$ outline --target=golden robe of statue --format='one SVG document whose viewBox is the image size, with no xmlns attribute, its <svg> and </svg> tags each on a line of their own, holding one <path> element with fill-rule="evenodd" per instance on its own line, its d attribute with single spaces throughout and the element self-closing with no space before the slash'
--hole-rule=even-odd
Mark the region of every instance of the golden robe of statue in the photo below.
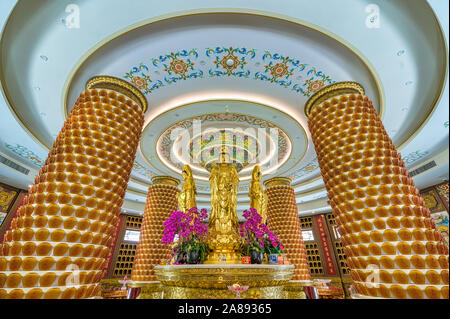
<svg viewBox="0 0 450 319">
<path fill-rule="evenodd" d="M 252 176 L 252 180 L 250 183 L 248 196 L 250 197 L 250 207 L 256 209 L 259 214 L 261 215 L 263 223 L 266 223 L 267 215 L 267 203 L 268 201 L 267 194 L 265 194 L 261 185 L 260 182 L 262 176 L 261 173 L 260 168 L 257 164 L 253 169 Z"/>
<path fill-rule="evenodd" d="M 239 234 L 239 230 L 238 219 L 236 211 L 237 203 L 237 191 L 239 180 L 237 171 L 231 164 L 222 162 L 220 163 L 213 163 L 213 167 L 210 174 L 211 202 L 211 213 L 209 219 L 209 232 L 208 243 L 212 252 L 208 257 L 207 263 L 240 263 L 240 255 L 239 251 L 241 243 L 241 238 Z"/>
<path fill-rule="evenodd" d="M 186 164 L 187 165 L 183 165 L 182 176 L 184 180 L 181 191 L 178 195 L 178 199 L 179 209 L 184 212 L 186 212 L 193 207 L 197 207 L 195 195 L 196 195 L 196 187 L 190 166 Z"/>
</svg>

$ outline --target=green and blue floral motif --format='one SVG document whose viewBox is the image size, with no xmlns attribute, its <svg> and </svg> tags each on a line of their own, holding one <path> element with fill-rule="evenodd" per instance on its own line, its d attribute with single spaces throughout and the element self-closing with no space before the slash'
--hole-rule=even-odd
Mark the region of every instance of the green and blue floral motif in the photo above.
<svg viewBox="0 0 450 319">
<path fill-rule="evenodd" d="M 149 72 L 149 67 L 142 63 L 140 63 L 138 67 L 134 67 L 123 77 L 130 80 L 129 81 L 145 94 L 149 94 L 154 90 L 165 85 L 158 79 L 155 83 L 151 84 L 153 82 L 148 74 L 143 71 Z"/>
<path fill-rule="evenodd" d="M 209 72 L 210 77 L 223 76 L 234 76 L 248 78 L 251 73 L 250 70 L 244 70 L 244 66 L 249 63 L 245 60 L 247 56 L 250 56 L 250 60 L 254 58 L 256 54 L 254 49 L 249 50 L 245 48 L 221 47 L 216 47 L 215 49 L 207 48 L 205 52 L 207 57 L 213 57 L 214 54 L 215 59 L 213 62 L 215 65 L 215 69 L 209 69 L 208 74 Z"/>
<path fill-rule="evenodd" d="M 8 144 L 9 143 L 4 143 L 5 147 L 10 150 L 17 155 L 39 167 L 42 167 L 44 164 L 44 160 L 42 159 L 36 154 L 24 146 L 18 144 L 14 145 Z"/>
<path fill-rule="evenodd" d="M 133 165 L 132 172 L 145 178 L 150 180 L 152 177 L 157 175 L 156 173 L 147 168 L 138 162 L 136 160 Z"/>
<path fill-rule="evenodd" d="M 414 152 L 412 152 L 402 157 L 402 159 L 405 164 L 405 166 L 408 166 L 413 163 L 429 154 L 429 152 L 427 151 L 421 152 L 423 151 L 418 150 Z"/>
<path fill-rule="evenodd" d="M 164 55 L 160 55 L 157 59 L 153 58 L 151 63 L 158 68 L 158 64 L 162 64 L 164 68 L 163 70 L 169 75 L 164 77 L 164 80 L 169 84 L 175 83 L 180 80 L 185 80 L 191 78 L 199 78 L 203 77 L 203 71 L 199 69 L 194 69 L 195 63 L 188 57 L 193 56 L 194 58 L 198 58 L 198 54 L 196 49 L 191 49 L 190 51 L 184 50 L 179 51 Z M 170 63 L 163 63 L 167 61 Z"/>
<path fill-rule="evenodd" d="M 300 63 L 300 61 L 288 57 L 285 57 L 277 53 L 273 54 L 266 50 L 262 58 L 263 62 L 267 60 L 270 62 L 264 65 L 264 72 L 255 72 L 254 78 L 259 80 L 268 81 L 272 83 L 276 83 L 284 87 L 289 87 L 292 83 L 292 81 L 288 81 L 289 77 L 294 75 L 294 67 L 299 69 L 300 71 L 304 69 L 305 65 Z M 289 67 L 288 64 L 292 65 L 293 67 Z"/>
<path fill-rule="evenodd" d="M 310 174 L 318 169 L 319 169 L 319 165 L 317 157 L 316 157 L 304 166 L 294 171 L 289 177 L 294 181 L 294 180 Z"/>
</svg>

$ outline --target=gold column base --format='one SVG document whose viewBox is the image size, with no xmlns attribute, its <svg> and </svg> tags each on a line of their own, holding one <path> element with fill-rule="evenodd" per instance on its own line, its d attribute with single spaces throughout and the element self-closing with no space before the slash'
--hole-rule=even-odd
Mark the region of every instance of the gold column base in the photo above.
<svg viewBox="0 0 450 319">
<path fill-rule="evenodd" d="M 313 281 L 308 281 L 294 280 L 286 283 L 284 287 L 285 299 L 307 299 L 306 295 L 304 291 L 304 286 L 313 286 Z"/>
<path fill-rule="evenodd" d="M 242 264 L 242 258 L 240 253 L 230 250 L 216 250 L 210 253 L 209 253 L 205 261 L 204 260 L 204 264 Z"/>
<path fill-rule="evenodd" d="M 163 288 L 161 282 L 157 281 L 149 281 L 147 282 L 132 282 L 128 283 L 128 287 L 135 288 L 141 288 L 141 289 L 140 293 L 136 299 L 163 299 Z"/>
</svg>

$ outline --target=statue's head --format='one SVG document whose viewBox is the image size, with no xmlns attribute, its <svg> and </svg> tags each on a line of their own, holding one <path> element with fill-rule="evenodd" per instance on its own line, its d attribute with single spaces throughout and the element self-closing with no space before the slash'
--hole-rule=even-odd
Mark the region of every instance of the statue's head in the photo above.
<svg viewBox="0 0 450 319">
<path fill-rule="evenodd" d="M 253 170 L 252 175 L 252 179 L 255 180 L 260 180 L 261 176 L 261 173 L 259 165 L 256 165 Z"/>
<path fill-rule="evenodd" d="M 185 164 L 183 167 L 182 171 L 182 175 L 184 179 L 189 178 L 187 177 L 192 177 L 192 173 L 191 169 L 189 165 Z"/>
</svg>

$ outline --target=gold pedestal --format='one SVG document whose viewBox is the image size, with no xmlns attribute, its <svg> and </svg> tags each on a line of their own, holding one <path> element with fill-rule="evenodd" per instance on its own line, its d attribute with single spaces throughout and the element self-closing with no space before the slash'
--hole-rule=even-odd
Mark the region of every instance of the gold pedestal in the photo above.
<svg viewBox="0 0 450 319">
<path fill-rule="evenodd" d="M 305 286 L 313 286 L 313 281 L 303 280 L 291 280 L 286 284 L 284 288 L 285 294 L 285 299 L 307 299 L 304 289 Z"/>
<path fill-rule="evenodd" d="M 284 287 L 289 281 L 293 275 L 294 265 L 257 265 L 235 264 L 217 264 L 215 265 L 203 264 L 201 265 L 176 265 L 156 266 L 155 269 L 156 276 L 163 286 L 164 295 L 164 299 L 232 299 L 236 298 L 236 293 L 228 289 L 228 287 L 237 284 L 248 287 L 248 289 L 240 294 L 242 299 L 249 299 L 253 298 L 264 299 L 285 299 Z"/>
<path fill-rule="evenodd" d="M 161 282 L 157 281 L 146 281 L 141 282 L 131 282 L 127 284 L 128 287 L 135 288 L 141 288 L 141 289 L 140 293 L 136 299 L 163 299 L 162 295 L 163 289 Z"/>
</svg>

